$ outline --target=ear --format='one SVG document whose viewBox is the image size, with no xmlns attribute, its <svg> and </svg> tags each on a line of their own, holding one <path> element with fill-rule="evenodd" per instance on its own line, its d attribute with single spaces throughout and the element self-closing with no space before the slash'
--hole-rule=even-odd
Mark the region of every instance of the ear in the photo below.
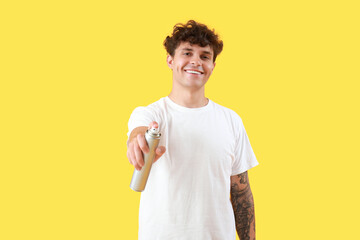
<svg viewBox="0 0 360 240">
<path fill-rule="evenodd" d="M 171 55 L 167 55 L 167 65 L 168 65 L 170 69 L 173 69 L 173 57 Z"/>
<path fill-rule="evenodd" d="M 216 65 L 216 61 L 215 63 L 214 61 L 212 70 L 211 73 L 213 71 Z"/>
</svg>

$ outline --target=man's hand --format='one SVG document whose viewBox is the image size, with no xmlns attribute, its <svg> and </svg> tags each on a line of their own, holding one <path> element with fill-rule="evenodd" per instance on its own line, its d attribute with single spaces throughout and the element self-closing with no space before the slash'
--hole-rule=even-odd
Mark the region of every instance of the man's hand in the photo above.
<svg viewBox="0 0 360 240">
<path fill-rule="evenodd" d="M 141 170 L 141 169 L 144 164 L 143 154 L 149 152 L 149 148 L 145 139 L 145 134 L 146 130 L 151 128 L 153 127 L 158 128 L 158 123 L 154 121 L 154 122 L 150 123 L 148 127 L 138 127 L 133 130 L 130 135 L 127 145 L 128 147 L 127 152 L 127 156 L 129 161 L 137 170 Z M 156 148 L 155 154 L 156 152 L 154 162 L 156 161 L 165 153 L 166 149 L 164 146 L 160 146 Z"/>
</svg>

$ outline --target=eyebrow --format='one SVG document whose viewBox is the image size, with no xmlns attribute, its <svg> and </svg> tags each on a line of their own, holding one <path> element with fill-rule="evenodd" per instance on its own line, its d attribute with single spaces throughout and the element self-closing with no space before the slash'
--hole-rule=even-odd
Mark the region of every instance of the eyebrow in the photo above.
<svg viewBox="0 0 360 240">
<path fill-rule="evenodd" d="M 185 51 L 191 51 L 192 53 L 193 49 L 189 48 L 184 48 L 180 50 Z M 212 55 L 212 53 L 208 51 L 203 51 L 204 54 Z"/>
</svg>

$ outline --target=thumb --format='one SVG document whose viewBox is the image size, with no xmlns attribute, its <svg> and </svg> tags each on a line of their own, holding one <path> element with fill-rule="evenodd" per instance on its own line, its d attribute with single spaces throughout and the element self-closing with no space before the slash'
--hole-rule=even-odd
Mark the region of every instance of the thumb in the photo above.
<svg viewBox="0 0 360 240">
<path fill-rule="evenodd" d="M 162 155 L 166 150 L 167 149 L 163 146 L 159 146 L 156 150 L 156 154 L 158 155 Z"/>
<path fill-rule="evenodd" d="M 155 152 L 156 154 L 154 161 L 154 162 L 156 161 L 165 153 L 166 149 L 164 146 L 159 146 L 156 150 Z"/>
</svg>

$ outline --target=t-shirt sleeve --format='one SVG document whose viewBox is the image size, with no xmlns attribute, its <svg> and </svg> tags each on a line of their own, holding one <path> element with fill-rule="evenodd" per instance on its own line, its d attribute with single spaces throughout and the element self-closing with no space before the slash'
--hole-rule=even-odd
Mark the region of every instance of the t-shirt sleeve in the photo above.
<svg viewBox="0 0 360 240">
<path fill-rule="evenodd" d="M 235 147 L 235 151 L 234 155 L 235 157 L 234 162 L 232 168 L 232 175 L 237 175 L 244 172 L 257 165 L 258 165 L 258 162 L 256 158 L 252 148 L 244 126 L 240 117 L 238 117 L 237 129 L 238 129 L 236 138 Z"/>
<path fill-rule="evenodd" d="M 156 120 L 154 116 L 154 113 L 148 108 L 150 107 L 136 107 L 132 113 L 128 122 L 128 131 L 127 136 L 129 137 L 132 131 L 136 128 L 142 126 L 149 126 L 149 125 L 151 122 Z"/>
</svg>

